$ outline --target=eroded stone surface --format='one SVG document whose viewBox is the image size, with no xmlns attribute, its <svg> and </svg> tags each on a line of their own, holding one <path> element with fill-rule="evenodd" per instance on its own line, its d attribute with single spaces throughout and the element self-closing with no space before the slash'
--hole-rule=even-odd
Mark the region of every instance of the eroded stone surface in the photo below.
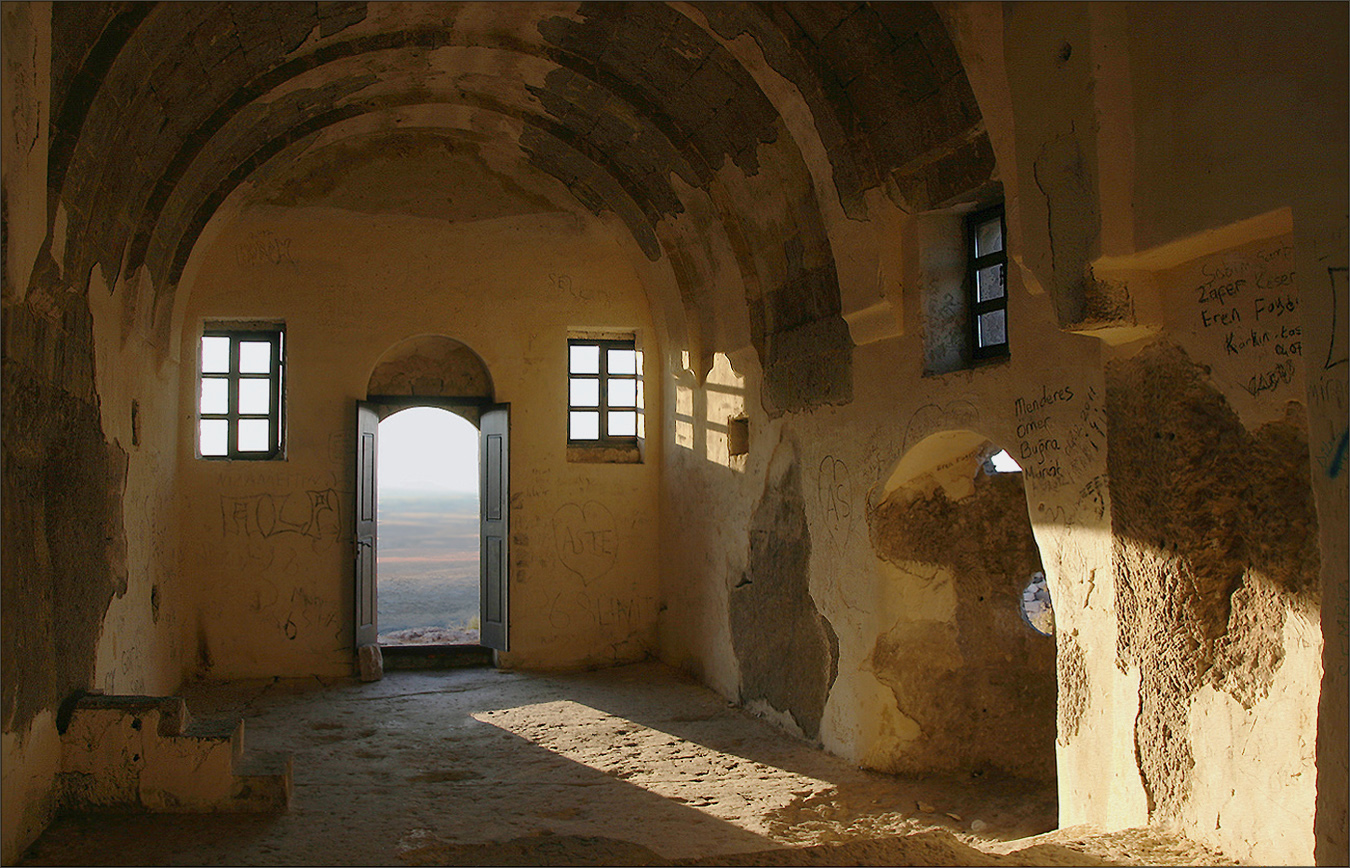
<svg viewBox="0 0 1350 868">
<path fill-rule="evenodd" d="M 818 611 L 810 595 L 809 570 L 811 544 L 801 489 L 801 472 L 794 445 L 781 443 L 764 495 L 751 521 L 748 569 L 730 592 L 730 615 L 733 639 L 741 668 L 741 698 L 747 702 L 763 701 L 779 711 L 790 713 L 793 721 L 808 738 L 816 738 L 828 692 L 837 674 L 838 648 L 834 631 Z"/>
<path fill-rule="evenodd" d="M 909 771 L 994 766 L 1013 773 L 1054 779 L 1055 641 L 1032 630 L 1020 615 L 1022 590 L 1042 565 L 1027 509 L 1021 474 L 988 474 L 977 468 L 967 497 L 951 499 L 940 485 L 928 491 L 903 486 L 868 515 L 873 543 L 879 556 L 899 567 L 896 580 L 931 590 L 939 575 L 947 578 L 953 603 L 949 618 L 915 612 L 916 621 L 901 621 L 875 643 L 870 662 L 878 678 L 893 690 L 899 711 L 917 722 L 922 732 L 917 742 L 895 750 L 893 769 Z"/>
</svg>

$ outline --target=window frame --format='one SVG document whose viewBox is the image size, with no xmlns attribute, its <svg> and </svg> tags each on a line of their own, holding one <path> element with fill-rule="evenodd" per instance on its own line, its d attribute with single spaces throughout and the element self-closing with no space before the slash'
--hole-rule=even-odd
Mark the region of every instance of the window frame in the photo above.
<svg viewBox="0 0 1350 868">
<path fill-rule="evenodd" d="M 966 218 L 967 254 L 967 273 L 969 312 L 969 323 L 972 359 L 976 361 L 1004 358 L 1009 355 L 1008 336 L 1009 332 L 1007 272 L 1007 236 L 1004 204 L 1000 203 L 972 213 Z M 976 238 L 978 226 L 989 222 L 995 215 L 1000 221 L 1000 250 L 977 256 Z M 1004 339 L 1001 343 L 983 344 L 980 339 L 979 320 L 981 315 L 1003 310 L 1004 328 Z M 998 298 L 981 301 L 979 297 L 978 272 L 993 265 L 1000 265 L 1003 291 Z"/>
<path fill-rule="evenodd" d="M 286 421 L 285 404 L 285 326 L 280 323 L 253 324 L 207 323 L 202 328 L 198 343 L 196 422 L 194 435 L 197 457 L 204 460 L 274 460 L 284 458 Z M 247 413 L 239 410 L 240 383 L 246 380 L 267 380 L 269 384 L 269 411 L 265 413 Z M 238 443 L 238 430 L 240 420 L 267 420 L 270 428 L 269 446 L 264 450 L 240 450 Z M 244 372 L 240 370 L 240 344 L 245 343 L 270 343 L 269 371 L 265 373 Z M 230 339 L 228 368 L 226 372 L 206 372 L 202 340 L 209 337 Z M 202 421 L 221 420 L 226 421 L 226 452 L 222 454 L 205 454 L 202 450 Z M 221 413 L 202 411 L 202 398 L 206 380 L 223 380 L 227 382 L 226 411 Z"/>
<path fill-rule="evenodd" d="M 567 390 L 566 427 L 568 448 L 596 449 L 613 448 L 637 448 L 641 436 L 643 409 L 641 355 L 638 350 L 636 336 L 619 337 L 601 337 L 569 336 L 567 340 L 566 370 Z M 594 346 L 599 349 L 598 373 L 574 373 L 572 369 L 572 349 L 578 346 Z M 635 404 L 611 409 L 608 399 L 610 380 L 630 381 L 634 382 Z M 596 438 L 574 438 L 572 422 L 574 412 L 596 412 L 599 417 L 599 432 Z M 572 385 L 578 379 L 598 382 L 598 403 L 594 405 L 578 405 L 572 403 Z M 609 434 L 609 414 L 611 410 L 635 412 L 634 433 L 630 435 Z M 635 369 L 633 374 L 617 374 L 609 373 L 609 350 L 627 350 L 634 353 Z"/>
</svg>

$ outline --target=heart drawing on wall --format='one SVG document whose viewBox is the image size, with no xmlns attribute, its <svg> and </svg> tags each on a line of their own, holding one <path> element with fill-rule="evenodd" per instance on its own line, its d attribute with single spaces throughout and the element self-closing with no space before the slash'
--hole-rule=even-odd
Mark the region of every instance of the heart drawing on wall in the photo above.
<svg viewBox="0 0 1350 868">
<path fill-rule="evenodd" d="M 557 509 L 553 519 L 555 543 L 559 557 L 565 567 L 579 576 L 586 584 L 604 575 L 612 568 L 617 555 L 618 537 L 612 513 L 601 503 L 591 500 L 583 504 L 569 503 Z"/>
</svg>

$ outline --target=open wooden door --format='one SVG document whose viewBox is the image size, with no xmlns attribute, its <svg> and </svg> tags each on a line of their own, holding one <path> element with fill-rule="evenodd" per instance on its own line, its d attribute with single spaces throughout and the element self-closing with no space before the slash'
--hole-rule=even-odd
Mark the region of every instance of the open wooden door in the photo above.
<svg viewBox="0 0 1350 868">
<path fill-rule="evenodd" d="M 355 576 L 355 647 L 378 643 L 376 582 L 377 491 L 376 463 L 379 416 L 376 405 L 361 401 L 357 401 L 357 420 L 355 532 L 354 570 Z"/>
<path fill-rule="evenodd" d="M 509 405 L 499 404 L 483 407 L 480 417 L 481 478 L 480 621 L 480 645 L 502 651 L 508 650 L 507 614 L 508 610 L 508 568 L 509 464 L 508 457 Z"/>
</svg>

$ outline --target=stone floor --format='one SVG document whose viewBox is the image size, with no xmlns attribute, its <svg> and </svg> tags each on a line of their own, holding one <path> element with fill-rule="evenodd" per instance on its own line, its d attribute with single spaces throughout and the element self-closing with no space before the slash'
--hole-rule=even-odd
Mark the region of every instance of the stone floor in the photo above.
<svg viewBox="0 0 1350 868">
<path fill-rule="evenodd" d="M 294 753 L 295 791 L 291 812 L 279 816 L 163 815 L 62 817 L 32 846 L 22 865 L 474 865 L 849 864 L 862 865 L 1233 864 L 1189 842 L 1141 829 L 1102 835 L 1089 828 L 1054 831 L 1054 788 L 995 775 L 901 778 L 860 770 L 772 727 L 659 663 L 646 663 L 597 672 L 562 674 L 516 673 L 486 669 L 389 673 L 382 682 L 277 680 L 196 685 L 184 691 L 194 715 L 231 714 L 245 718 L 248 746 Z"/>
</svg>

